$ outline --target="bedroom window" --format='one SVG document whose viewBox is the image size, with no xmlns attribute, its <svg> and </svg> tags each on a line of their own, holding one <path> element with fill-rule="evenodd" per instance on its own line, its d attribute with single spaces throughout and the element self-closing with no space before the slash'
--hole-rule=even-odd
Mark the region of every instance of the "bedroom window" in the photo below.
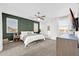
<svg viewBox="0 0 79 59">
<path fill-rule="evenodd" d="M 62 33 L 68 33 L 71 29 L 71 23 L 69 19 L 67 18 L 63 18 L 65 19 L 61 19 L 58 21 L 59 25 L 59 32 Z"/>
<path fill-rule="evenodd" d="M 34 23 L 34 32 L 38 32 L 38 23 Z"/>
</svg>

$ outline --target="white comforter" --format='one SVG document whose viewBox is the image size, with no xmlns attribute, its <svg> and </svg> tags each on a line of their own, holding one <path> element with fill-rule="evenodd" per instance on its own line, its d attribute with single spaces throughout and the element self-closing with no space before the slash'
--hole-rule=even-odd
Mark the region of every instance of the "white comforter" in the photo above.
<svg viewBox="0 0 79 59">
<path fill-rule="evenodd" d="M 33 34 L 29 35 L 24 35 L 23 38 L 20 39 L 23 40 L 26 47 L 29 43 L 30 43 L 34 41 L 44 39 L 45 41 L 45 37 L 41 34 Z"/>
</svg>

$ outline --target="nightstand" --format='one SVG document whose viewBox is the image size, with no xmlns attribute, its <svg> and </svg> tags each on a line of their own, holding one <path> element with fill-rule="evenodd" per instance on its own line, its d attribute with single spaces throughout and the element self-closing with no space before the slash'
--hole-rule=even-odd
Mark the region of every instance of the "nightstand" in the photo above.
<svg viewBox="0 0 79 59">
<path fill-rule="evenodd" d="M 20 38 L 20 34 L 19 36 L 18 33 L 14 33 L 13 36 L 13 40 L 14 42 L 18 42 Z"/>
</svg>

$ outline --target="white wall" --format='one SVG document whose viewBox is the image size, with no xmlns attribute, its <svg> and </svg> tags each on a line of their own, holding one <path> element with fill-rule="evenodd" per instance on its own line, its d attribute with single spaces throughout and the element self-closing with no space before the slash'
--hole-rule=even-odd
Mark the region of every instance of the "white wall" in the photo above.
<svg viewBox="0 0 79 59">
<path fill-rule="evenodd" d="M 54 19 L 50 20 L 51 18 L 47 19 L 48 20 L 44 19 L 46 20 L 39 23 L 41 23 L 41 33 L 44 35 L 46 36 L 44 37 L 55 40 L 58 32 L 58 23 L 56 19 L 52 20 Z M 47 27 L 50 26 L 50 31 L 47 30 Z"/>
<path fill-rule="evenodd" d="M 79 17 L 79 7 L 78 8 L 78 12 L 77 16 Z M 79 6 L 79 2 L 78 5 Z"/>
<path fill-rule="evenodd" d="M 3 38 L 2 33 L 2 20 L 1 9 L 0 11 L 0 51 L 2 51 L 3 47 L 3 43 L 2 36 Z"/>
<path fill-rule="evenodd" d="M 42 33 L 44 33 L 44 34 L 47 37 L 48 36 L 50 39 L 56 40 L 56 38 L 58 36 L 59 33 L 58 32 L 60 31 L 58 30 L 58 20 L 61 20 L 61 17 L 63 17 L 66 16 L 70 14 L 69 8 L 71 8 L 74 14 L 75 17 L 77 17 L 77 14 L 78 14 L 78 4 L 60 4 L 59 7 L 58 7 L 59 9 L 56 12 L 54 12 L 54 15 L 52 15 L 53 16 L 47 19 L 47 20 L 42 23 Z M 48 34 L 48 32 L 47 32 L 47 25 L 49 24 L 50 25 L 50 29 L 52 29 L 50 30 L 50 34 Z M 62 18 L 65 19 L 65 18 Z M 51 12 L 52 13 L 52 11 Z M 69 19 L 68 17 L 67 17 Z M 61 6 L 61 7 L 60 7 Z M 60 8 L 59 7 L 60 7 Z"/>
<path fill-rule="evenodd" d="M 58 27 L 56 26 L 58 26 L 57 22 L 55 18 L 57 17 L 64 16 L 68 14 L 69 14 L 69 8 L 72 8 L 75 14 L 76 17 L 77 11 L 77 4 L 71 4 L 73 3 L 67 4 L 56 4 L 58 3 L 54 4 L 53 3 L 43 4 L 11 4 L 13 3 L 9 4 L 7 4 L 3 3 L 5 4 L 0 4 L 0 48 L 1 50 L 3 48 L 2 39 L 3 41 L 2 37 L 2 33 L 1 35 L 2 31 L 2 17 L 1 19 L 2 15 L 1 14 L 2 12 L 14 15 L 26 18 L 38 21 L 37 20 L 30 17 L 33 17 L 38 11 L 42 12 L 40 13 L 47 16 L 46 17 L 45 20 L 40 22 L 41 33 L 45 35 L 47 37 L 51 37 L 49 38 L 55 39 L 57 35 L 58 31 Z M 50 25 L 50 29 L 51 33 L 49 34 L 48 35 L 47 26 Z"/>
</svg>

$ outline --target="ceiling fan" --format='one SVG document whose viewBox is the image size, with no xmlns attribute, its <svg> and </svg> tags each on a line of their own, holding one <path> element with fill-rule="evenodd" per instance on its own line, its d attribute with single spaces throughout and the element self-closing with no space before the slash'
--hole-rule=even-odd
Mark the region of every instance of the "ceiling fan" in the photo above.
<svg viewBox="0 0 79 59">
<path fill-rule="evenodd" d="M 72 20 L 73 28 L 75 28 L 77 32 L 78 30 L 79 25 L 78 18 L 75 18 L 74 14 L 71 8 L 70 7 L 70 11 L 72 18 Z"/>
<path fill-rule="evenodd" d="M 45 20 L 43 19 L 47 16 L 43 15 L 41 17 L 41 13 L 40 12 L 36 12 L 38 13 L 34 15 L 36 19 L 37 18 L 38 19 L 39 18 L 41 20 Z"/>
</svg>

